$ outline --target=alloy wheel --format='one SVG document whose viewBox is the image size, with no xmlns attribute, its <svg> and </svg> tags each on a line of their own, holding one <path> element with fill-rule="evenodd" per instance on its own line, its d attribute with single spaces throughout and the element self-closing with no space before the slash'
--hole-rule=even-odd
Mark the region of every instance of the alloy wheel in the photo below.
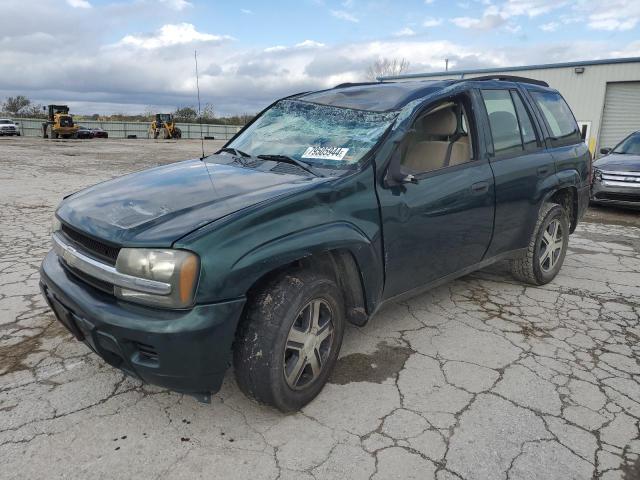
<svg viewBox="0 0 640 480">
<path fill-rule="evenodd" d="M 314 299 L 305 305 L 300 311 L 290 329 L 285 346 L 283 373 L 288 386 L 295 390 L 300 390 L 309 386 L 319 377 L 331 352 L 334 336 L 333 314 L 328 303 L 321 299 Z"/>
<path fill-rule="evenodd" d="M 557 263 L 562 253 L 562 250 L 564 246 L 564 234 L 561 223 L 556 217 L 548 225 L 543 233 L 540 245 L 539 258 L 540 267 L 542 271 L 547 272 L 551 271 Z"/>
</svg>

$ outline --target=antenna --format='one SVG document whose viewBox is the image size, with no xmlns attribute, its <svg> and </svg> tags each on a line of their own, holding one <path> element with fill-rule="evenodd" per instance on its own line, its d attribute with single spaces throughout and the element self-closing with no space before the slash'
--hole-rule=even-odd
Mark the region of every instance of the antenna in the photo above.
<svg viewBox="0 0 640 480">
<path fill-rule="evenodd" d="M 197 97 L 198 103 L 198 115 L 200 123 L 200 137 L 201 141 L 202 155 L 201 160 L 205 158 L 204 142 L 202 129 L 203 130 L 201 107 L 199 84 L 198 66 L 197 57 L 197 50 L 194 50 L 195 67 L 196 79 Z"/>
</svg>

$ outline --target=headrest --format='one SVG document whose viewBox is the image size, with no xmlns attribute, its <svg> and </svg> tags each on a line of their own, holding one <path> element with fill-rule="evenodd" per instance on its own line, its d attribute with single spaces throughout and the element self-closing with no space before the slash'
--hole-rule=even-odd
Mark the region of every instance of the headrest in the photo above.
<svg viewBox="0 0 640 480">
<path fill-rule="evenodd" d="M 495 130 L 494 135 L 496 135 L 500 132 L 517 133 L 518 131 L 518 123 L 516 117 L 511 112 L 503 111 L 495 111 L 490 114 L 489 117 L 491 127 Z"/>
<path fill-rule="evenodd" d="M 457 130 L 457 117 L 452 108 L 445 108 L 428 115 L 423 119 L 424 133 L 428 135 L 446 136 L 450 136 L 455 134 Z"/>
</svg>

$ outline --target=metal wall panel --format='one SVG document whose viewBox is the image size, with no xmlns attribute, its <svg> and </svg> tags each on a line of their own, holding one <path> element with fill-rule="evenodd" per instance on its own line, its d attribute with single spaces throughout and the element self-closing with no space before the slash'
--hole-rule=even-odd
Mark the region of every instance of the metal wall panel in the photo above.
<svg viewBox="0 0 640 480">
<path fill-rule="evenodd" d="M 611 83 L 607 84 L 599 145 L 602 147 L 613 147 L 632 132 L 640 130 L 640 82 L 625 82 L 623 83 Z"/>
<path fill-rule="evenodd" d="M 591 122 L 590 137 L 586 142 L 593 154 L 599 149 L 598 140 L 600 136 L 600 128 L 604 107 L 607 83 L 614 82 L 640 82 L 640 62 L 591 65 L 582 66 L 582 73 L 576 73 L 576 67 L 557 67 L 530 69 L 525 68 L 495 73 L 500 74 L 522 76 L 544 81 L 561 93 L 567 101 L 579 122 Z M 440 74 L 421 77 L 425 80 L 436 80 L 458 78 L 462 76 L 444 72 Z M 486 75 L 486 73 L 465 73 L 463 78 L 470 78 Z M 420 78 L 408 78 L 406 80 L 420 80 Z M 640 129 L 640 125 L 634 128 Z"/>
</svg>

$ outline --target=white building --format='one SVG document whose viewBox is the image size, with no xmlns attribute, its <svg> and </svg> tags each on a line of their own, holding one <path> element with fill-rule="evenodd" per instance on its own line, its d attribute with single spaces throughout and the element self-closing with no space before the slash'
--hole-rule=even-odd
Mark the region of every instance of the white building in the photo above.
<svg viewBox="0 0 640 480">
<path fill-rule="evenodd" d="M 379 78 L 383 81 L 396 80 L 429 80 L 458 79 L 489 75 L 508 75 L 526 77 L 545 81 L 552 87 L 560 91 L 571 107 L 581 127 L 585 141 L 593 153 L 603 147 L 613 147 L 628 134 L 640 130 L 640 57 L 612 59 L 499 68 L 411 74 Z"/>
</svg>

